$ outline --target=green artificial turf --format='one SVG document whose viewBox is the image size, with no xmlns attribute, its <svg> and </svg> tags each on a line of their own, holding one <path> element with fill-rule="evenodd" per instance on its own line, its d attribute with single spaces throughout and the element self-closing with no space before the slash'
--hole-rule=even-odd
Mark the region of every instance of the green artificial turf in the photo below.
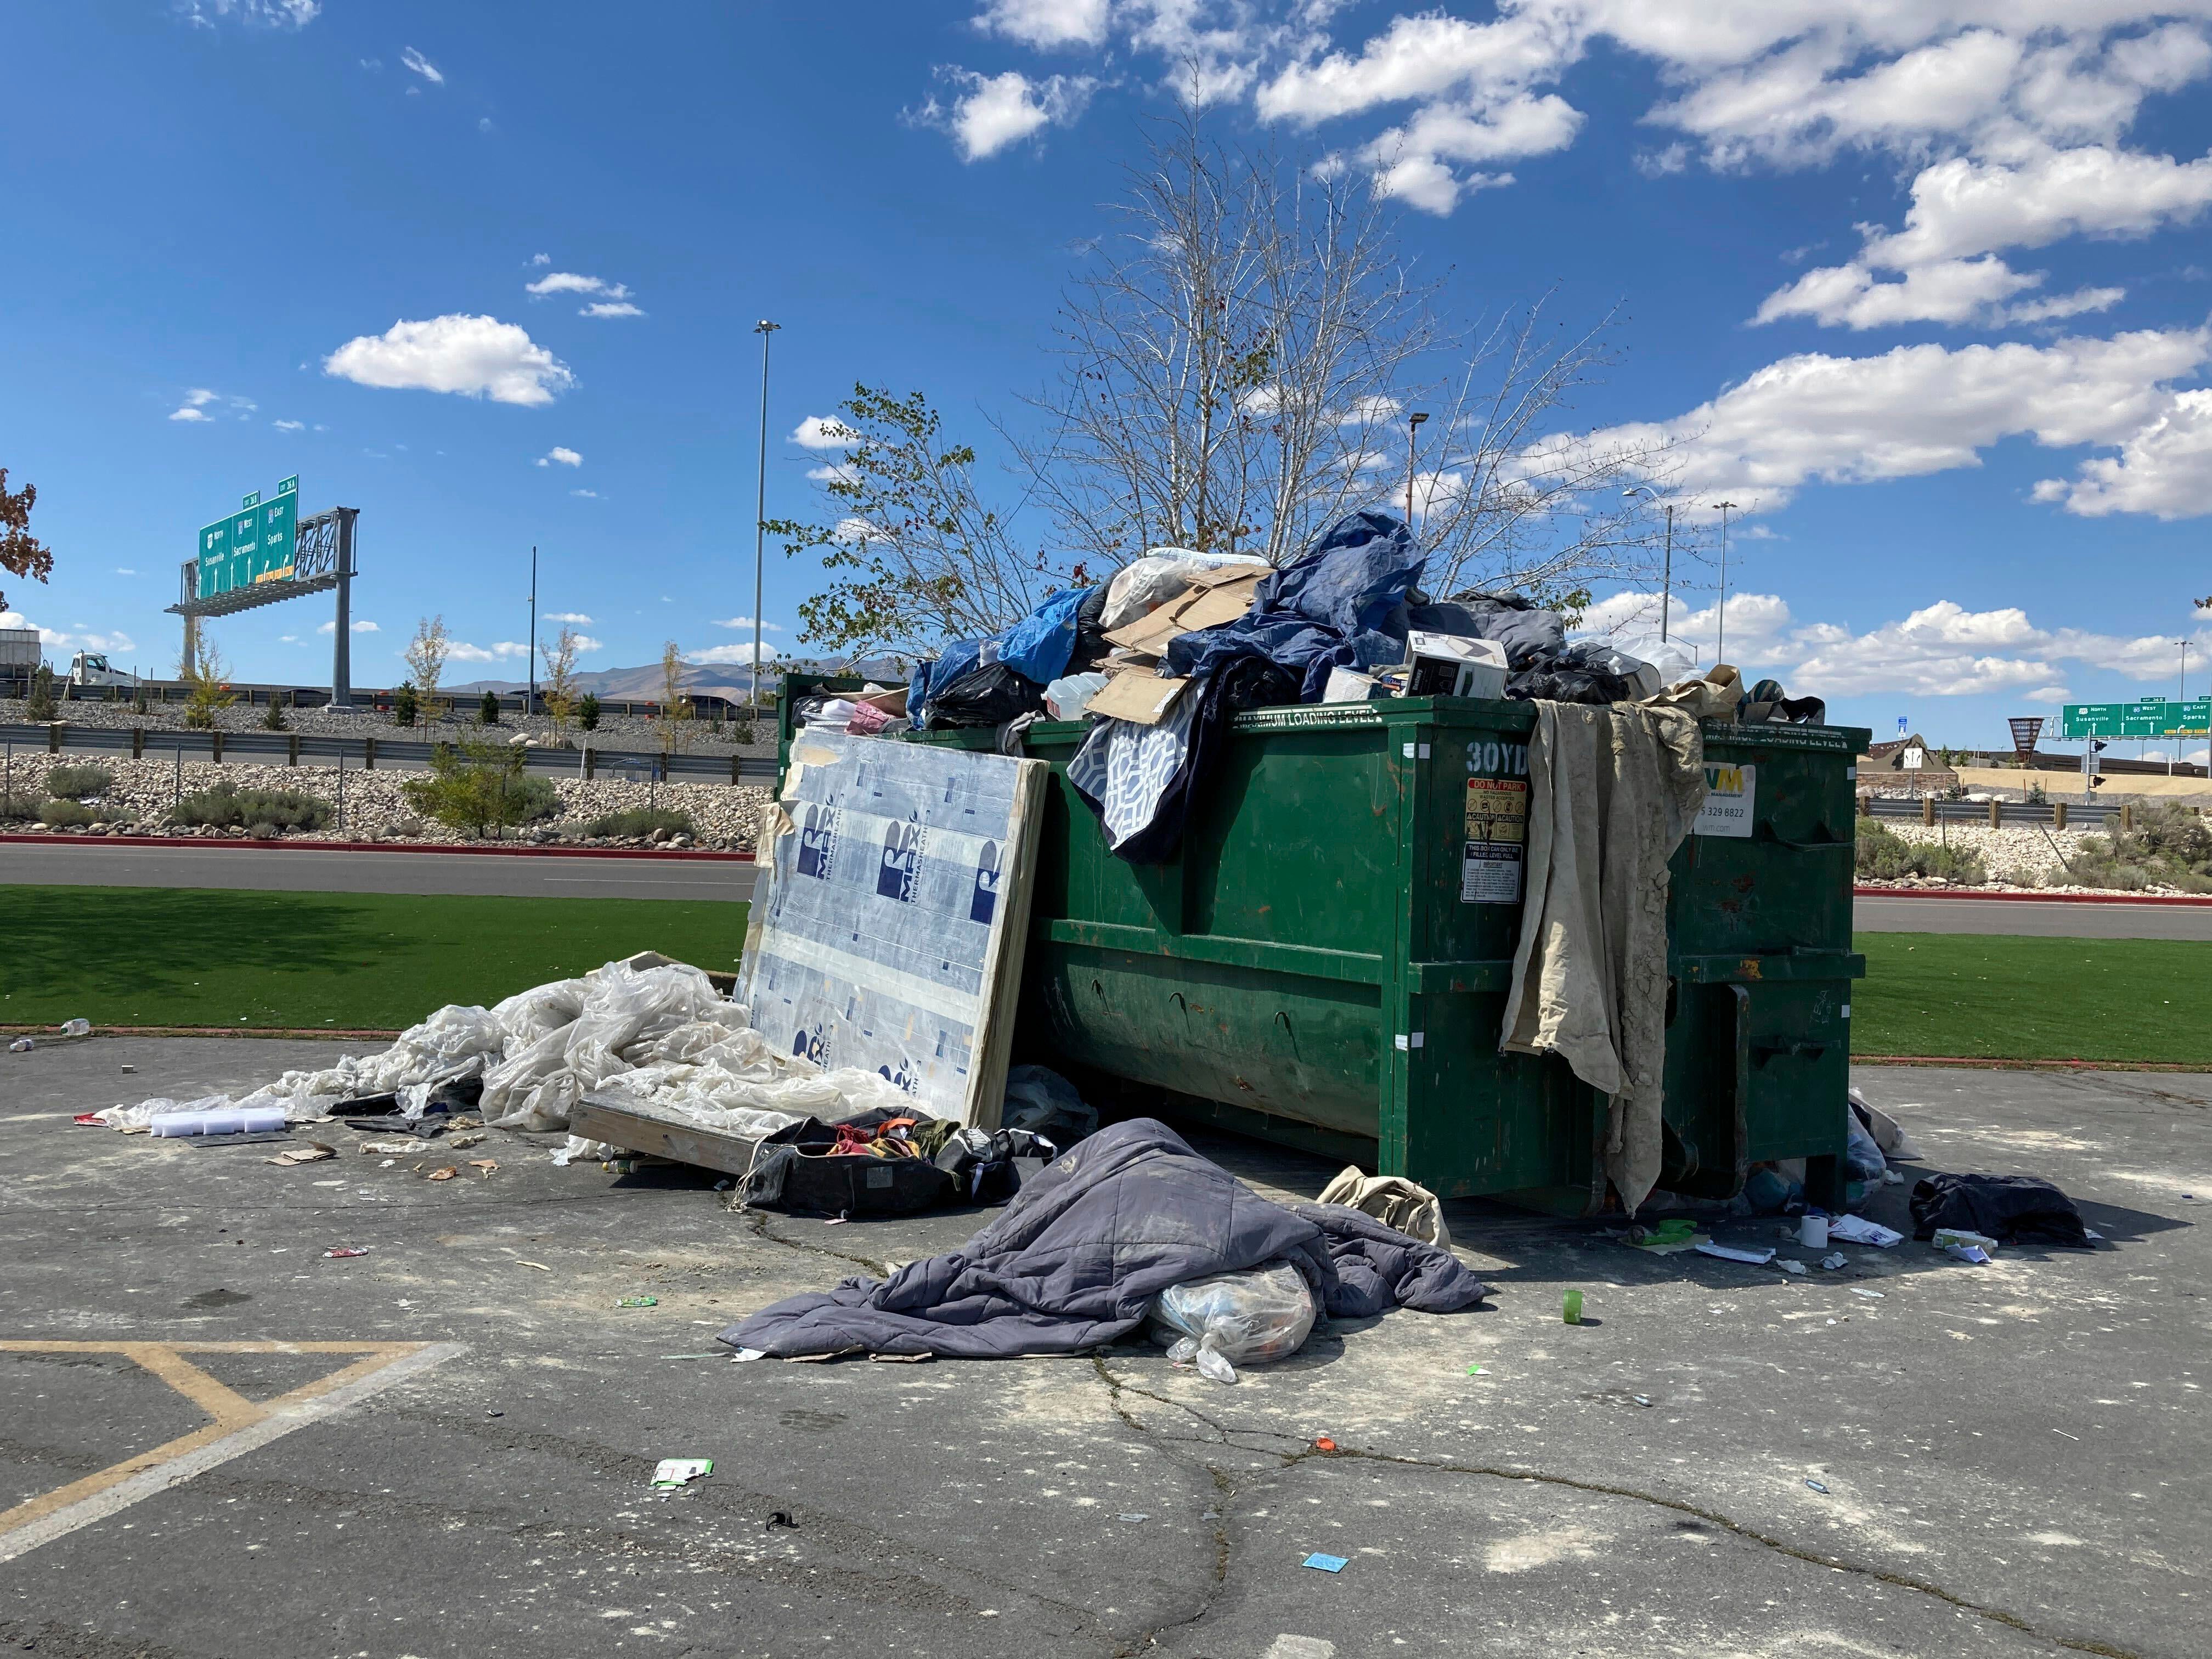
<svg viewBox="0 0 2212 1659">
<path fill-rule="evenodd" d="M 1853 1050 L 1863 1054 L 2212 1064 L 2212 943 L 2154 939 L 2093 939 L 2021 936 L 1860 933 L 1854 943 L 1868 959 L 1867 979 L 1853 992 Z"/>
<path fill-rule="evenodd" d="M 721 901 L 450 896 L 62 886 L 0 887 L 0 1024 L 53 1024 L 79 1016 L 97 1026 L 402 1030 L 447 1003 L 489 1005 L 517 991 L 649 948 L 710 970 L 733 971 L 741 955 L 748 906 Z"/>
</svg>

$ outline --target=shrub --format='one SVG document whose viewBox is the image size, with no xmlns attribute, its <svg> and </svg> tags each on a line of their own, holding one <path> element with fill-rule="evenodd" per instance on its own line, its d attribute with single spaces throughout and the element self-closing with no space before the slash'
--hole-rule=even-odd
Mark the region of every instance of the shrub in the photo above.
<svg viewBox="0 0 2212 1659">
<path fill-rule="evenodd" d="M 558 809 L 558 797 L 550 780 L 523 776 L 526 750 L 472 741 L 459 746 L 442 743 L 432 750 L 430 777 L 410 779 L 402 784 L 402 793 L 411 806 L 441 823 L 481 837 L 509 826 L 550 818 Z"/>
<path fill-rule="evenodd" d="M 110 769 L 93 765 L 65 764 L 53 767 L 47 775 L 45 786 L 48 795 L 58 799 L 79 800 L 105 794 L 115 783 L 114 774 Z"/>
<path fill-rule="evenodd" d="M 143 717 L 150 712 L 151 705 L 149 690 L 142 684 L 137 689 L 133 702 L 134 713 Z"/>
<path fill-rule="evenodd" d="M 483 695 L 480 703 L 478 715 L 479 724 L 487 726 L 495 726 L 501 725 L 501 707 L 498 696 L 494 691 L 487 690 Z"/>
<path fill-rule="evenodd" d="M 2167 885 L 2191 893 L 2212 891 L 2212 832 L 2201 816 L 2185 805 L 2170 803 L 2144 803 L 2135 807 L 2135 828 L 2124 830 L 2117 813 L 2106 817 L 2106 835 L 2083 836 L 2080 850 L 2069 866 L 2069 876 L 2081 884 L 2120 890 L 2142 890 L 2152 885 Z"/>
<path fill-rule="evenodd" d="M 1966 849 L 1903 840 L 1873 818 L 1861 818 L 1856 823 L 1857 874 L 1885 881 L 1906 876 L 1938 877 L 1958 882 L 1978 883 L 1986 879 L 1984 865 L 1978 854 Z"/>
<path fill-rule="evenodd" d="M 396 726 L 410 727 L 416 724 L 420 710 L 417 693 L 411 684 L 403 684 L 393 694 L 392 719 Z"/>
<path fill-rule="evenodd" d="M 254 825 L 258 836 L 264 826 L 272 836 L 277 830 L 318 831 L 328 827 L 334 817 L 332 805 L 319 798 L 299 791 L 240 790 L 226 780 L 204 793 L 183 798 L 169 812 L 170 822 L 185 826 L 226 828 Z"/>
<path fill-rule="evenodd" d="M 30 821 L 37 818 L 41 803 L 35 795 L 17 792 L 0 795 L 0 821 Z"/>
<path fill-rule="evenodd" d="M 738 746 L 745 747 L 752 745 L 756 741 L 755 728 L 752 723 L 748 721 L 736 724 L 731 728 L 732 739 Z"/>
<path fill-rule="evenodd" d="M 583 833 L 592 837 L 645 838 L 659 830 L 696 836 L 696 827 L 688 815 L 671 810 L 639 808 L 611 812 L 588 821 L 583 827 Z"/>
<path fill-rule="evenodd" d="M 42 663 L 33 673 L 30 694 L 27 706 L 27 719 L 35 723 L 52 722 L 59 716 L 54 692 L 54 677 L 51 669 Z"/>
<path fill-rule="evenodd" d="M 71 800 L 49 799 L 38 811 L 39 820 L 52 827 L 80 827 L 88 825 L 95 821 L 97 816 L 92 810 Z"/>
<path fill-rule="evenodd" d="M 282 703 L 273 692 L 266 712 L 261 722 L 262 728 L 273 732 L 283 732 L 289 730 L 289 725 Z"/>
<path fill-rule="evenodd" d="M 579 726 L 585 732 L 595 731 L 599 724 L 601 712 L 599 701 L 595 695 L 586 693 L 578 705 L 577 720 Z"/>
</svg>

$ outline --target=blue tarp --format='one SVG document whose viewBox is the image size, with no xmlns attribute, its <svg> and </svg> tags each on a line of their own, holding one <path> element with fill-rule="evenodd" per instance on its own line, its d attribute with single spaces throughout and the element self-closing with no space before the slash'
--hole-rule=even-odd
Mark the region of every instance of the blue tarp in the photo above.
<svg viewBox="0 0 2212 1659">
<path fill-rule="evenodd" d="M 1265 657 L 1300 677 L 1302 702 L 1319 702 L 1333 666 L 1365 670 L 1404 660 L 1406 601 L 1425 565 L 1406 525 L 1389 514 L 1361 510 L 1338 520 L 1301 558 L 1259 583 L 1252 609 L 1246 616 L 1218 628 L 1186 634 L 1170 641 L 1164 654 L 1164 672 L 1170 676 L 1206 678 L 1235 657 L 1248 655 Z"/>
<path fill-rule="evenodd" d="M 950 642 L 937 658 L 917 663 L 909 679 L 908 709 L 917 719 L 922 708 L 937 693 L 983 661 L 986 647 L 995 647 L 994 659 L 1042 687 L 1066 672 L 1075 643 L 1078 613 L 1089 590 L 1071 588 L 1049 597 L 1023 620 L 994 635 Z"/>
</svg>

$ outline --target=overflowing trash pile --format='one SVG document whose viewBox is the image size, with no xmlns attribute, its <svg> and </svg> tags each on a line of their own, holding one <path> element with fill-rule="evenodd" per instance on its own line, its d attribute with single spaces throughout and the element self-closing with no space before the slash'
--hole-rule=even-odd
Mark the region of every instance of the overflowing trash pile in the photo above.
<svg viewBox="0 0 2212 1659">
<path fill-rule="evenodd" d="M 1425 563 L 1407 525 L 1386 513 L 1360 510 L 1338 520 L 1298 558 L 1278 570 L 1253 556 L 1157 548 L 1121 569 L 1106 586 L 1057 592 L 1018 623 L 993 635 L 956 641 L 916 666 L 908 686 L 850 697 L 817 697 L 799 710 L 804 724 L 866 734 L 962 727 L 1020 728 L 1036 719 L 1089 719 L 1091 729 L 1068 767 L 1069 781 L 1100 818 L 1113 853 L 1133 863 L 1158 863 L 1173 856 L 1194 800 L 1215 766 L 1230 715 L 1250 708 L 1444 694 L 1588 704 L 1647 701 L 1691 681 L 1696 665 L 1681 646 L 1652 641 L 1646 658 L 1601 641 L 1569 641 L 1565 617 L 1516 593 L 1471 591 L 1437 599 L 1420 587 Z M 1820 722 L 1826 712 L 1817 699 L 1790 699 L 1771 680 L 1747 691 L 1728 669 L 1693 710 L 1760 722 Z"/>
</svg>

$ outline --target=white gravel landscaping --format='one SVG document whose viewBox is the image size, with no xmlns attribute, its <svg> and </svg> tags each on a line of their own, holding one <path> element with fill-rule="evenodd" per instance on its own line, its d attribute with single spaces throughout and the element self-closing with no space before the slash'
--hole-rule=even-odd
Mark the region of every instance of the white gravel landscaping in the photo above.
<svg viewBox="0 0 2212 1659">
<path fill-rule="evenodd" d="M 695 844 L 702 848 L 750 851 L 768 791 L 759 787 L 679 781 L 659 783 L 566 778 L 551 780 L 562 806 L 557 818 L 509 831 L 508 839 L 605 845 L 642 845 L 637 841 L 596 841 L 582 836 L 581 823 L 605 813 L 655 805 L 689 815 L 699 833 Z M 423 819 L 406 803 L 400 787 L 421 771 L 369 770 L 349 765 L 343 777 L 344 822 L 318 833 L 285 835 L 287 841 L 317 842 L 385 840 L 437 845 L 474 844 L 475 838 Z M 115 783 L 103 796 L 85 801 L 97 822 L 80 834 L 170 834 L 165 817 L 179 791 L 178 772 L 173 760 L 70 757 L 69 764 L 96 766 L 114 775 Z M 335 767 L 186 761 L 182 767 L 181 793 L 191 795 L 226 781 L 238 789 L 295 790 L 337 804 L 339 775 Z M 14 759 L 14 787 L 18 795 L 42 794 L 44 779 L 55 763 L 44 755 Z M 176 830 L 173 833 L 191 837 L 223 833 Z M 21 822 L 6 826 L 18 831 L 35 827 Z"/>
</svg>

